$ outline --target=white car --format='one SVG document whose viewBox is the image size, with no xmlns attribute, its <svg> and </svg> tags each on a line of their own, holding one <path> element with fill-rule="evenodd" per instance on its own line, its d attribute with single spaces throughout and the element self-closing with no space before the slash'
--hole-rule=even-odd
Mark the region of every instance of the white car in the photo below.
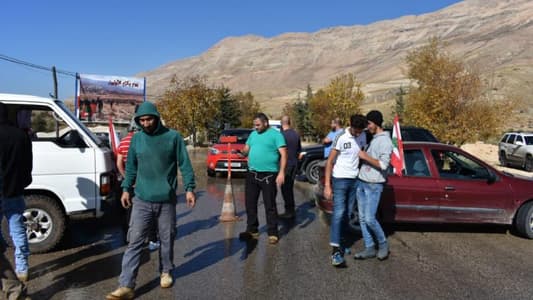
<svg viewBox="0 0 533 300">
<path fill-rule="evenodd" d="M 533 172 L 533 133 L 519 132 L 511 132 L 504 134 L 499 143 L 499 149 L 498 153 L 501 166 L 515 166 L 523 168 L 529 172 Z"/>
<path fill-rule="evenodd" d="M 112 151 L 77 119 L 61 101 L 52 99 L 25 95 L 0 94 L 0 102 L 7 104 L 9 120 L 20 127 L 26 129 L 32 140 L 33 161 L 32 182 L 25 190 L 26 209 L 24 213 L 24 220 L 31 252 L 38 253 L 51 250 L 60 242 L 66 229 L 67 219 L 72 217 L 97 218 L 103 216 L 104 211 L 116 204 L 114 189 L 116 178 L 115 164 Z M 4 218 L 2 225 L 3 237 L 9 237 L 7 223 Z"/>
</svg>

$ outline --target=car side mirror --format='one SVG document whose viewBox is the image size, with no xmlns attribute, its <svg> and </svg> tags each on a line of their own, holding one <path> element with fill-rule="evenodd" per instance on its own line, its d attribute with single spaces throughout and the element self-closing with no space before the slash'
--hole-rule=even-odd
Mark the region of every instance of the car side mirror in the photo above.
<svg viewBox="0 0 533 300">
<path fill-rule="evenodd" d="M 515 144 L 521 146 L 523 146 L 525 144 L 521 141 L 516 141 Z"/>
</svg>

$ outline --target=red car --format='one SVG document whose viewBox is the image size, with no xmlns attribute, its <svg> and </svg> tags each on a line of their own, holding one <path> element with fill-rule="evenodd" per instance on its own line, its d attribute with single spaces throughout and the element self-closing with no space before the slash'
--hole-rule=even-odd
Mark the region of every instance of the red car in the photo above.
<svg viewBox="0 0 533 300">
<path fill-rule="evenodd" d="M 247 139 L 253 129 L 227 129 L 222 131 L 220 136 L 216 143 L 209 148 L 206 163 L 208 176 L 215 177 L 217 172 L 228 172 L 228 159 L 231 159 L 231 172 L 246 172 L 248 167 L 247 162 L 247 157 L 243 156 L 240 152 L 244 147 Z M 228 148 L 228 143 L 221 143 L 221 137 L 236 136 L 237 138 L 236 143 L 229 144 L 229 151 Z"/>
<path fill-rule="evenodd" d="M 378 215 L 384 222 L 467 223 L 494 224 L 505 224 L 515 226 L 519 233 L 527 238 L 533 239 L 533 180 L 515 177 L 511 174 L 499 171 L 479 159 L 456 147 L 438 143 L 404 142 L 404 153 L 405 169 L 401 177 L 390 172 L 382 196 Z M 332 211 L 332 201 L 323 198 L 324 177 L 324 168 L 320 168 L 320 182 L 313 189 L 318 208 L 328 213 Z M 357 219 L 357 212 L 352 216 Z"/>
</svg>

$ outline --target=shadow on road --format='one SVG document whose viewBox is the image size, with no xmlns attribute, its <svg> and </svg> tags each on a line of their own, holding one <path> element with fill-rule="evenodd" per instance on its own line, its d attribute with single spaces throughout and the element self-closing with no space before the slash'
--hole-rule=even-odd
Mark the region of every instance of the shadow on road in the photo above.
<svg viewBox="0 0 533 300">
<path fill-rule="evenodd" d="M 76 297 L 75 293 L 80 293 L 79 298 L 84 298 L 82 294 L 84 293 L 83 288 L 111 278 L 117 278 L 121 271 L 122 252 L 95 260 L 89 261 L 81 265 L 63 273 L 57 271 L 70 265 L 107 252 L 113 249 L 112 243 L 104 243 L 89 247 L 78 252 L 58 258 L 52 261 L 41 264 L 31 268 L 32 276 L 38 277 L 45 274 L 58 273 L 45 288 L 32 293 L 33 299 L 50 299 L 59 292 L 69 290 L 69 297 Z M 148 251 L 143 251 L 141 255 L 141 265 L 145 263 L 150 259 L 150 255 Z"/>
</svg>

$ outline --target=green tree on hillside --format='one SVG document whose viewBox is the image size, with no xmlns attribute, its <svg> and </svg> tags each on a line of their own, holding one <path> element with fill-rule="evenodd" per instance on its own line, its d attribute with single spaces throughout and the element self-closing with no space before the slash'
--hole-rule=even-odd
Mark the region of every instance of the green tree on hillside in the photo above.
<svg viewBox="0 0 533 300">
<path fill-rule="evenodd" d="M 210 120 L 206 120 L 209 124 L 208 138 L 211 140 L 219 136 L 222 130 L 227 127 L 232 128 L 239 127 L 241 124 L 240 118 L 241 116 L 241 111 L 237 99 L 231 94 L 231 90 L 228 88 L 223 86 L 216 89 L 215 92 L 219 107 L 218 108 L 214 118 Z"/>
<path fill-rule="evenodd" d="M 392 111 L 394 117 L 394 115 L 398 115 L 401 121 L 402 119 L 404 114 L 405 108 L 405 101 L 404 96 L 408 95 L 407 94 L 404 88 L 402 87 L 401 86 L 396 94 L 396 97 L 394 105 Z"/>
<path fill-rule="evenodd" d="M 361 105 L 364 98 L 364 94 L 361 89 L 361 83 L 358 82 L 354 74 L 350 73 L 338 76 L 331 80 L 327 87 L 321 89 L 314 95 L 309 103 L 309 107 L 311 114 L 312 126 L 316 129 L 314 133 L 322 137 L 330 130 L 330 121 L 338 117 L 346 123 L 351 115 L 357 113 L 361 113 Z"/>
<path fill-rule="evenodd" d="M 183 79 L 174 76 L 170 83 L 170 85 L 157 105 L 163 119 L 169 127 L 179 130 L 185 136 L 193 135 L 193 145 L 198 145 L 198 133 L 205 133 L 208 129 L 208 120 L 214 119 L 219 108 L 217 96 L 215 89 L 208 86 L 205 77 L 197 76 L 188 77 Z"/>
<path fill-rule="evenodd" d="M 466 66 L 461 60 L 454 58 L 444 50 L 444 44 L 439 38 L 431 38 L 428 44 L 409 52 L 406 58 L 408 69 L 408 77 L 414 81 L 410 89 L 405 108 L 404 120 L 406 124 L 424 127 L 430 130 L 443 142 L 461 145 L 468 141 L 473 141 L 498 132 L 497 128 L 501 118 L 510 108 L 506 103 L 485 101 L 482 96 L 482 87 L 479 75 L 475 70 Z"/>
<path fill-rule="evenodd" d="M 253 128 L 253 118 L 257 113 L 261 111 L 261 106 L 254 98 L 253 94 L 250 92 L 244 93 L 240 92 L 234 95 L 234 96 L 239 106 L 241 113 L 240 117 L 241 127 L 246 128 Z"/>
</svg>

